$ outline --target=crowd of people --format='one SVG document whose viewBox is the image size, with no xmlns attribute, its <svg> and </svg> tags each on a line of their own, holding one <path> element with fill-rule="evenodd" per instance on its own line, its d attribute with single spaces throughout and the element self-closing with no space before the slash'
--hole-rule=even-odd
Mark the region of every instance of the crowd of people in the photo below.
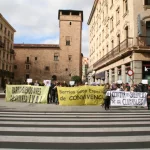
<svg viewBox="0 0 150 150">
<path fill-rule="evenodd" d="M 58 86 L 63 87 L 67 87 L 82 86 L 86 86 L 90 85 L 95 86 L 104 86 L 104 104 L 102 106 L 106 109 L 104 110 L 109 110 L 110 108 L 110 96 L 107 95 L 107 92 L 110 91 L 114 90 L 118 91 L 122 91 L 139 92 L 147 92 L 147 99 L 148 109 L 150 109 L 150 85 L 146 84 L 141 84 L 143 83 L 129 85 L 129 83 L 125 83 L 125 84 L 120 80 L 119 79 L 116 83 L 108 84 L 110 83 L 102 84 L 89 84 L 86 82 L 83 84 L 84 83 L 80 83 L 72 85 L 67 84 L 64 80 L 63 82 L 53 81 L 51 84 L 51 86 L 49 86 L 49 90 L 47 100 L 48 105 L 50 103 L 52 103 L 59 104 L 57 88 Z M 29 84 L 31 85 L 38 86 L 44 86 L 44 83 L 39 83 L 38 80 L 34 80 L 36 81 Z M 23 84 L 27 84 L 29 83 L 25 83 Z"/>
<path fill-rule="evenodd" d="M 134 84 L 130 86 L 129 83 L 124 84 L 120 81 L 116 82 L 118 83 L 114 83 L 110 85 L 109 83 L 105 84 L 105 88 L 104 93 L 105 94 L 104 101 L 104 105 L 103 105 L 105 108 L 105 110 L 109 110 L 110 108 L 110 96 L 106 93 L 112 90 L 114 91 L 114 90 L 118 91 L 122 91 L 137 92 L 147 92 L 147 101 L 148 109 L 150 109 L 150 85 L 146 84 L 138 83 L 140 84 Z"/>
</svg>

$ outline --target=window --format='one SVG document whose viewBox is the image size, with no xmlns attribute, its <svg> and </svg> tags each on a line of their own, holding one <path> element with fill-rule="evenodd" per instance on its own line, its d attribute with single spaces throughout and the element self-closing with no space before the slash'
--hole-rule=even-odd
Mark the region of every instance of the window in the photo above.
<svg viewBox="0 0 150 150">
<path fill-rule="evenodd" d="M 8 65 L 6 65 L 6 70 L 8 70 Z"/>
<path fill-rule="evenodd" d="M 3 59 L 5 59 L 5 52 L 3 52 Z"/>
<path fill-rule="evenodd" d="M 30 78 L 29 74 L 26 74 L 26 79 Z"/>
<path fill-rule="evenodd" d="M 49 66 L 45 66 L 45 70 L 48 71 L 49 71 Z"/>
<path fill-rule="evenodd" d="M 111 41 L 112 49 L 114 48 L 114 40 Z"/>
<path fill-rule="evenodd" d="M 70 36 L 66 36 L 66 45 L 69 46 L 70 45 L 71 37 Z"/>
<path fill-rule="evenodd" d="M 37 57 L 35 57 L 35 60 L 37 60 Z"/>
<path fill-rule="evenodd" d="M 125 14 L 128 10 L 128 0 L 123 0 L 123 10 Z"/>
<path fill-rule="evenodd" d="M 66 45 L 69 46 L 70 45 L 70 41 L 66 40 Z"/>
<path fill-rule="evenodd" d="M 108 36 L 108 32 L 109 28 L 108 27 L 108 23 L 106 26 L 106 39 Z"/>
<path fill-rule="evenodd" d="M 106 49 L 106 55 L 109 51 L 109 48 L 107 44 Z"/>
<path fill-rule="evenodd" d="M 10 36 L 10 31 L 8 31 L 8 36 Z"/>
<path fill-rule="evenodd" d="M 4 33 L 6 34 L 7 32 L 7 28 L 5 27 Z"/>
<path fill-rule="evenodd" d="M 29 57 L 27 57 L 26 61 L 29 62 Z"/>
<path fill-rule="evenodd" d="M 117 39 L 118 37 L 118 42 L 119 50 L 120 52 L 120 34 L 118 34 Z"/>
<path fill-rule="evenodd" d="M 59 61 L 59 54 L 58 53 L 54 53 L 54 61 Z"/>
<path fill-rule="evenodd" d="M 72 61 L 72 55 L 69 55 L 68 58 L 69 61 Z"/>
<path fill-rule="evenodd" d="M 145 5 L 150 5 L 150 0 L 145 0 Z"/>
<path fill-rule="evenodd" d="M 17 69 L 17 65 L 14 65 L 14 69 Z"/>
<path fill-rule="evenodd" d="M 124 38 L 128 39 L 128 34 L 129 34 L 128 30 L 128 26 L 126 26 L 125 31 L 125 35 L 126 37 Z"/>
<path fill-rule="evenodd" d="M 13 34 L 11 34 L 11 40 L 13 40 Z"/>
<path fill-rule="evenodd" d="M 11 66 L 9 66 L 9 70 L 11 73 Z"/>
<path fill-rule="evenodd" d="M 29 65 L 26 65 L 26 70 L 29 70 Z"/>
<path fill-rule="evenodd" d="M 0 30 L 4 29 L 3 28 L 3 24 L 1 22 L 0 24 Z"/>
<path fill-rule="evenodd" d="M 71 25 L 72 25 L 72 22 L 68 23 Z"/>
<path fill-rule="evenodd" d="M 5 65 L 3 63 L 2 65 L 2 70 L 6 69 L 5 68 Z"/>
<path fill-rule="evenodd" d="M 118 7 L 116 11 L 116 22 L 118 25 L 118 23 L 120 19 L 120 8 Z"/>
<path fill-rule="evenodd" d="M 110 20 L 110 30 L 111 32 L 114 28 L 114 26 L 113 23 L 114 25 L 113 21 L 113 17 L 111 17 Z"/>
</svg>

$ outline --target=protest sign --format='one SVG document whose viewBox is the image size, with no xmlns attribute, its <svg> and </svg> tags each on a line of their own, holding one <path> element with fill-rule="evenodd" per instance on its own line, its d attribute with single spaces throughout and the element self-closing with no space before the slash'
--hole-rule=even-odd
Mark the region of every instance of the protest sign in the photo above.
<svg viewBox="0 0 150 150">
<path fill-rule="evenodd" d="M 32 83 L 32 79 L 27 79 L 27 83 Z"/>
<path fill-rule="evenodd" d="M 62 105 L 67 105 L 65 106 L 72 105 L 70 106 L 77 105 L 98 105 L 103 104 L 104 100 L 103 101 L 104 96 L 103 91 L 104 93 L 104 87 L 100 86 L 92 87 L 94 86 L 79 86 L 77 87 L 57 87 L 58 92 L 59 104 Z"/>
<path fill-rule="evenodd" d="M 44 86 L 39 86 L 23 85 L 7 85 L 6 88 L 6 95 L 5 100 L 8 102 L 20 102 L 37 103 L 47 103 L 47 96 L 49 88 L 50 87 Z"/>
<path fill-rule="evenodd" d="M 44 80 L 43 82 L 45 86 L 51 86 L 51 80 Z"/>
<path fill-rule="evenodd" d="M 145 92 L 133 92 L 117 91 L 111 91 L 111 106 L 147 106 L 147 93 Z"/>
<path fill-rule="evenodd" d="M 69 85 L 73 86 L 74 84 L 75 86 L 75 81 L 69 81 Z"/>
</svg>

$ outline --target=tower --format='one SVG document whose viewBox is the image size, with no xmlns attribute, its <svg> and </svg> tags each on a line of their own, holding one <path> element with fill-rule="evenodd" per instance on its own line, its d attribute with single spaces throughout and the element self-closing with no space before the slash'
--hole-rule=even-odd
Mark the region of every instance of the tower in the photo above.
<svg viewBox="0 0 150 150">
<path fill-rule="evenodd" d="M 59 10 L 58 14 L 60 33 L 60 44 L 59 42 L 60 48 L 60 54 L 61 68 L 63 72 L 65 69 L 64 79 L 68 80 L 67 79 L 67 77 L 70 81 L 72 75 L 73 76 L 76 75 L 81 76 L 82 67 L 81 58 L 81 51 L 82 33 L 82 29 L 83 15 L 83 11 L 71 10 Z M 69 75 L 69 79 L 68 77 Z"/>
</svg>

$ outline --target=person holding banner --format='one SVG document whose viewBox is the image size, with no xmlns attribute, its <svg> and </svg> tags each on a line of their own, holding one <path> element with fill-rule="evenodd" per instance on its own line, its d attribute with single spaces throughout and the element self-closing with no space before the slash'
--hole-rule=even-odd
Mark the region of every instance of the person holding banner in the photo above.
<svg viewBox="0 0 150 150">
<path fill-rule="evenodd" d="M 148 110 L 150 110 L 150 86 L 149 84 L 148 88 L 147 101 Z"/>
<path fill-rule="evenodd" d="M 105 86 L 105 90 L 103 91 L 105 91 L 105 95 L 104 100 L 105 110 L 109 110 L 110 106 L 110 91 L 111 93 L 110 84 L 108 82 Z"/>
</svg>

